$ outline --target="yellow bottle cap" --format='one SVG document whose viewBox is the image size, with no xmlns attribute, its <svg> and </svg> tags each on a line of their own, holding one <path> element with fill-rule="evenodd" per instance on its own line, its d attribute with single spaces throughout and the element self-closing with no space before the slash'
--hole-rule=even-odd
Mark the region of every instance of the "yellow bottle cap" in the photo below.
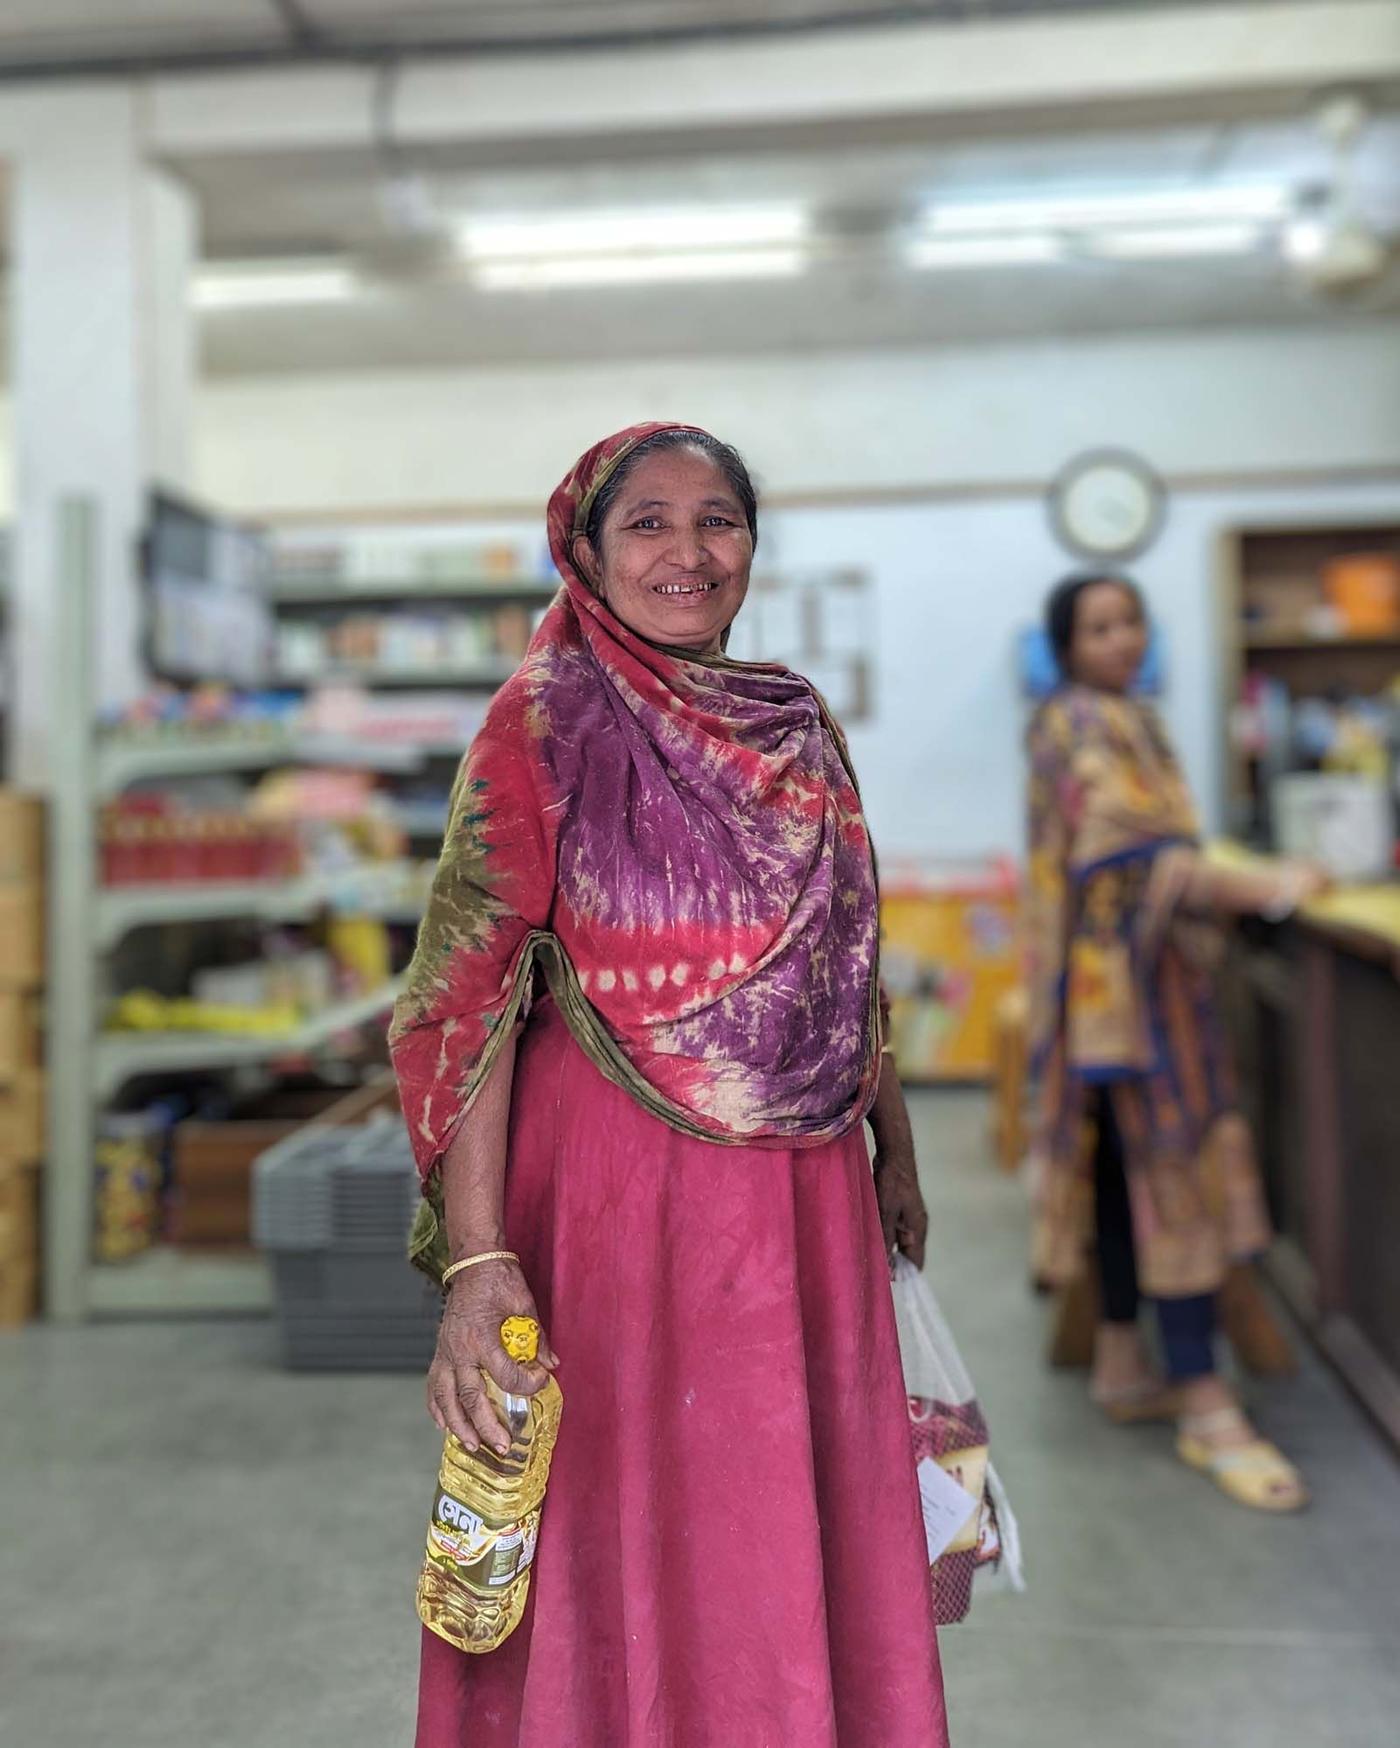
<svg viewBox="0 0 1400 1748">
<path fill-rule="evenodd" d="M 531 1318 L 520 1316 L 511 1316 L 503 1321 L 500 1332 L 502 1344 L 509 1356 L 520 1363 L 531 1363 L 537 1359 L 540 1330 L 538 1322 Z"/>
</svg>

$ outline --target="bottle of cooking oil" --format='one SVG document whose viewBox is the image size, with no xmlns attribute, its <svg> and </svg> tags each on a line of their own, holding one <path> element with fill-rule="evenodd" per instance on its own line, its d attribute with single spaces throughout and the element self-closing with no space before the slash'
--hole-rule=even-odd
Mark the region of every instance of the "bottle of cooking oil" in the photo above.
<svg viewBox="0 0 1400 1748">
<path fill-rule="evenodd" d="M 525 1606 L 551 1459 L 562 1411 L 562 1393 L 553 1377 L 531 1398 L 506 1394 L 487 1376 L 484 1387 L 511 1434 L 511 1448 L 503 1455 L 484 1445 L 469 1453 L 455 1435 L 447 1434 L 417 1592 L 417 1611 L 425 1627 L 466 1653 L 488 1652 L 503 1642 L 518 1624 Z M 511 1357 L 525 1364 L 536 1360 L 540 1326 L 532 1319 L 511 1317 L 501 1325 L 501 1340 Z"/>
</svg>

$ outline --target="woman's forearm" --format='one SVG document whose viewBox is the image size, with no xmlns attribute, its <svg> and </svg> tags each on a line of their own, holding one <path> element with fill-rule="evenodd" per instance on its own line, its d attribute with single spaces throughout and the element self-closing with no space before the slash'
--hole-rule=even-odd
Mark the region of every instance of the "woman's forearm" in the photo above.
<svg viewBox="0 0 1400 1748">
<path fill-rule="evenodd" d="M 868 1118 L 878 1154 L 888 1160 L 913 1156 L 913 1137 L 907 1106 L 892 1054 L 887 1052 L 881 1055 L 881 1070 L 876 1097 Z"/>
<path fill-rule="evenodd" d="M 443 1158 L 442 1187 L 449 1255 L 454 1260 L 486 1250 L 505 1248 L 503 1210 L 509 1122 L 517 1039 L 514 1033 L 504 1044 L 467 1117 L 461 1122 Z"/>
<path fill-rule="evenodd" d="M 1311 895 L 1319 885 L 1318 881 L 1300 877 L 1297 867 L 1229 868 L 1216 865 L 1197 853 L 1192 859 L 1183 892 L 1184 902 L 1194 910 L 1211 910 L 1228 915 L 1249 915 L 1266 914 L 1281 904 L 1295 903 Z"/>
</svg>

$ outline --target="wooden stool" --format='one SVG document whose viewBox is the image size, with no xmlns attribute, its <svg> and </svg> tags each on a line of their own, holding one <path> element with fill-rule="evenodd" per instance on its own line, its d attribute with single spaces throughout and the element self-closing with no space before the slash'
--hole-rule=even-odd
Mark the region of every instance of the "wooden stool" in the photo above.
<svg viewBox="0 0 1400 1748">
<path fill-rule="evenodd" d="M 1024 988 L 1010 991 L 996 1004 L 993 1022 L 993 1098 L 992 1139 L 998 1162 L 1007 1172 L 1018 1170 L 1029 1146 L 1029 1134 L 1026 1118 L 1028 1071 L 1029 998 Z"/>
</svg>

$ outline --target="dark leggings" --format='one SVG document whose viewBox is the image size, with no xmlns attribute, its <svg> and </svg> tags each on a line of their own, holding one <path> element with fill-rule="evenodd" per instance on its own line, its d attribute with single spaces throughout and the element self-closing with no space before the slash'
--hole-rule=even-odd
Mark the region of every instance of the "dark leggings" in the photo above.
<svg viewBox="0 0 1400 1748">
<path fill-rule="evenodd" d="M 1095 1179 L 1097 1242 L 1103 1320 L 1113 1323 L 1136 1323 L 1141 1297 L 1138 1282 L 1130 1205 L 1122 1140 L 1109 1096 L 1100 1091 L 1091 1113 L 1096 1124 Z M 1172 1380 L 1183 1381 L 1208 1375 L 1214 1371 L 1215 1296 L 1207 1294 L 1190 1298 L 1154 1299 L 1167 1373 Z"/>
</svg>

